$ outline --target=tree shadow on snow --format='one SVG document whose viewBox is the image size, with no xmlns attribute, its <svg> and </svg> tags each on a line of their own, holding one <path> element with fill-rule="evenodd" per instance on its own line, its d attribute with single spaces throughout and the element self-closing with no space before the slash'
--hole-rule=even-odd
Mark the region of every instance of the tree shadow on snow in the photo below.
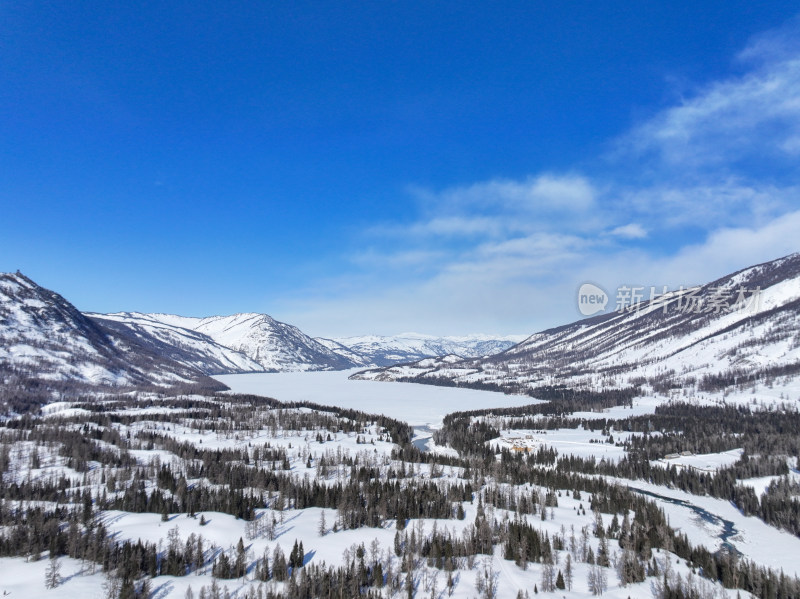
<svg viewBox="0 0 800 599">
<path fill-rule="evenodd" d="M 174 588 L 174 584 L 171 582 L 166 582 L 156 587 L 151 593 L 150 596 L 151 599 L 164 599 L 171 593 Z"/>
<path fill-rule="evenodd" d="M 306 552 L 303 560 L 303 564 L 301 565 L 305 566 L 312 560 L 316 553 L 315 549 L 310 551 Z"/>
</svg>

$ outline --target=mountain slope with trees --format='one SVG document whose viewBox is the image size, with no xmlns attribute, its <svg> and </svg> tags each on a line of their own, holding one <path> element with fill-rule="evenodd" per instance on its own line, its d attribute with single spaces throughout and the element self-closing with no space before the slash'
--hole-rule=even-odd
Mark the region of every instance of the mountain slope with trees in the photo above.
<svg viewBox="0 0 800 599">
<path fill-rule="evenodd" d="M 674 291 L 617 310 L 537 333 L 512 348 L 487 358 L 423 360 L 415 363 L 357 373 L 354 378 L 373 380 L 400 380 L 426 383 L 485 387 L 525 393 L 540 389 L 565 387 L 594 390 L 624 389 L 646 385 L 656 392 L 667 394 L 693 388 L 702 391 L 740 390 L 745 387 L 796 377 L 800 368 L 800 253 L 750 267 L 701 286 Z"/>
<path fill-rule="evenodd" d="M 166 357 L 142 341 L 121 331 L 105 327 L 101 323 L 86 316 L 60 295 L 42 287 L 20 273 L 0 274 L 0 377 L 2 381 L 3 399 L 24 403 L 28 397 L 40 400 L 64 392 L 74 393 L 87 389 L 111 389 L 197 385 L 221 388 L 220 384 L 204 376 L 201 371 Z"/>
</svg>

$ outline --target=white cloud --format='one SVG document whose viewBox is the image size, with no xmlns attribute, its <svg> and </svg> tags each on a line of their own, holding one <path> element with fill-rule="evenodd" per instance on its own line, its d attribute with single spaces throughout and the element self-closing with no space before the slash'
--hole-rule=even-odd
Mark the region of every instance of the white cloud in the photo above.
<svg viewBox="0 0 800 599">
<path fill-rule="evenodd" d="M 781 26 L 754 36 L 737 57 L 740 62 L 759 65 L 765 63 L 774 63 L 800 56 L 800 16 L 796 16 Z"/>
<path fill-rule="evenodd" d="M 610 231 L 611 235 L 626 239 L 642 239 L 647 237 L 647 232 L 644 227 L 637 223 L 632 223 L 616 227 Z"/>
<path fill-rule="evenodd" d="M 475 217 L 459 216 L 440 216 L 405 227 L 399 230 L 404 234 L 421 235 L 464 236 L 486 235 L 495 236 L 508 232 L 512 227 L 512 223 L 507 222 L 503 219 L 495 217 L 485 217 L 479 216 Z"/>
<path fill-rule="evenodd" d="M 332 298 L 324 291 L 318 299 L 292 300 L 276 315 L 314 334 L 331 336 L 364 333 L 395 334 L 409 329 L 436 334 L 462 334 L 473 332 L 528 334 L 581 319 L 575 300 L 576 291 L 581 283 L 591 281 L 600 284 L 613 295 L 613 290 L 623 284 L 674 288 L 708 282 L 738 269 L 800 251 L 795 233 L 800 229 L 800 210 L 777 218 L 759 227 L 726 228 L 713 233 L 704 242 L 685 247 L 672 256 L 656 257 L 641 248 L 620 250 L 593 240 L 548 238 L 528 239 L 483 248 L 467 259 L 448 263 L 435 276 L 399 285 L 387 284 Z"/>
<path fill-rule="evenodd" d="M 596 191 L 588 179 L 579 175 L 558 175 L 550 173 L 546 173 L 523 180 L 494 179 L 465 186 L 452 187 L 438 192 L 420 188 L 411 188 L 412 193 L 418 197 L 426 209 L 437 212 L 443 209 L 450 210 L 479 210 L 488 208 L 495 209 L 499 207 L 510 211 L 532 213 L 542 212 L 583 211 L 591 209 L 595 202 Z"/>
<path fill-rule="evenodd" d="M 742 268 L 781 257 L 788 254 L 800 251 L 800 242 L 797 234 L 800 229 L 800 210 L 785 214 L 757 227 L 747 227 L 725 228 L 714 231 L 705 242 L 684 247 L 673 257 L 663 261 L 658 267 L 672 280 L 688 280 L 688 284 L 708 282 L 714 278 Z"/>
<path fill-rule="evenodd" d="M 426 267 L 439 261 L 446 258 L 446 253 L 440 251 L 428 250 L 415 250 L 391 252 L 383 252 L 373 249 L 369 249 L 351 256 L 352 261 L 360 266 L 374 268 L 411 268 Z"/>
<path fill-rule="evenodd" d="M 647 222 L 650 228 L 668 229 L 689 225 L 709 229 L 716 227 L 763 223 L 785 212 L 797 203 L 800 189 L 794 185 L 780 186 L 769 183 L 742 180 L 731 176 L 722 179 L 701 184 L 687 185 L 678 180 L 641 187 L 630 187 L 619 191 L 618 199 L 614 201 L 614 210 L 617 214 L 634 216 Z"/>
<path fill-rule="evenodd" d="M 795 168 L 800 149 L 800 40 L 795 23 L 785 30 L 756 38 L 738 58 L 750 71 L 703 86 L 698 92 L 619 137 L 614 155 L 606 158 L 598 175 L 542 173 L 521 179 L 496 178 L 439 190 L 412 189 L 421 210 L 413 223 L 382 225 L 371 230 L 370 243 L 380 236 L 382 250 L 357 256 L 361 271 L 352 275 L 349 284 L 316 285 L 320 290 L 316 300 L 286 300 L 291 309 L 281 316 L 318 334 L 393 333 L 408 329 L 448 335 L 471 332 L 528 333 L 579 319 L 574 295 L 581 282 L 595 281 L 610 290 L 621 284 L 674 287 L 706 282 L 734 270 L 800 250 L 800 173 Z"/>
<path fill-rule="evenodd" d="M 756 65 L 743 75 L 715 82 L 700 89 L 694 96 L 685 99 L 678 105 L 664 111 L 620 138 L 617 147 L 620 156 L 649 156 L 661 161 L 666 165 L 694 171 L 712 166 L 718 168 L 739 160 L 794 159 L 800 151 L 800 145 L 796 141 L 800 135 L 800 46 L 797 26 L 795 24 L 779 33 L 756 38 L 740 55 L 740 59 Z"/>
</svg>

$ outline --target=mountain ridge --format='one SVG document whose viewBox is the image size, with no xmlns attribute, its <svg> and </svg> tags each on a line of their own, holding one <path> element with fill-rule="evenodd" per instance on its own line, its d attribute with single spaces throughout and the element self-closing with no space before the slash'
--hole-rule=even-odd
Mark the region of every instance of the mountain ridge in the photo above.
<svg viewBox="0 0 800 599">
<path fill-rule="evenodd" d="M 111 389 L 142 387 L 168 388 L 178 385 L 201 385 L 211 388 L 223 388 L 220 384 L 207 378 L 199 371 L 160 355 L 136 338 L 109 328 L 85 315 L 59 294 L 40 286 L 21 273 L 0 273 L 0 379 L 5 390 L 21 396 L 43 396 L 69 389 L 73 391 L 99 387 Z"/>
<path fill-rule="evenodd" d="M 204 365 L 198 360 L 193 363 L 209 374 L 233 374 L 247 372 L 276 372 L 306 370 L 335 370 L 401 363 L 429 357 L 457 354 L 463 357 L 485 356 L 510 347 L 525 336 L 495 336 L 486 334 L 440 337 L 418 333 L 406 333 L 394 336 L 366 335 L 332 339 L 321 337 L 312 338 L 295 326 L 284 323 L 266 314 L 251 312 L 243 312 L 226 316 L 192 317 L 163 313 L 118 312 L 109 314 L 87 313 L 93 318 L 131 328 L 133 334 L 140 333 L 139 329 L 145 328 L 153 335 L 165 337 L 164 330 L 181 341 L 181 331 L 204 336 L 209 342 L 234 354 L 226 358 L 235 366 L 228 371 L 211 368 L 219 363 L 215 361 Z"/>
<path fill-rule="evenodd" d="M 91 314 L 96 319 L 113 320 L 128 326 L 146 323 L 151 332 L 165 326 L 177 335 L 182 330 L 201 335 L 212 341 L 215 346 L 225 348 L 239 358 L 227 356 L 238 367 L 218 374 L 227 374 L 243 372 L 277 372 L 291 370 L 320 370 L 343 369 L 361 365 L 353 363 L 306 335 L 295 326 L 280 322 L 268 315 L 256 313 L 239 313 L 229 316 L 189 317 L 160 313 L 121 312 L 109 314 Z"/>
<path fill-rule="evenodd" d="M 680 392 L 685 389 L 729 391 L 744 379 L 766 381 L 800 372 L 800 334 L 796 333 L 800 319 L 800 254 L 796 254 L 744 268 L 694 288 L 674 291 L 640 304 L 635 311 L 617 311 L 598 315 L 534 333 L 517 345 L 484 359 L 464 359 L 456 362 L 437 360 L 364 371 L 352 377 L 370 380 L 407 380 L 424 383 L 471 385 L 491 385 L 512 392 L 533 393 L 537 388 L 559 386 L 587 389 L 630 387 L 645 385 L 652 389 L 667 392 Z M 757 290 L 758 305 L 730 310 L 715 310 L 723 296 L 733 308 L 741 290 Z M 700 307 L 696 310 L 680 310 L 691 302 Z"/>
<path fill-rule="evenodd" d="M 346 347 L 360 355 L 364 356 L 372 363 L 379 366 L 386 366 L 398 363 L 415 361 L 421 359 L 455 354 L 465 358 L 483 357 L 510 348 L 516 343 L 524 339 L 524 335 L 497 336 L 482 334 L 440 337 L 418 333 L 404 333 L 394 336 L 370 335 L 337 338 L 330 340 Z"/>
</svg>

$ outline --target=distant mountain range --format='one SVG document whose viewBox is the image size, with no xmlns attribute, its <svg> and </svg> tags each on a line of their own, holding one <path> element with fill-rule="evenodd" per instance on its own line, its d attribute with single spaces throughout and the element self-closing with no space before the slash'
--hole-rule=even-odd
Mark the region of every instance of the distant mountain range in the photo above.
<svg viewBox="0 0 800 599">
<path fill-rule="evenodd" d="M 485 357 L 507 349 L 526 338 L 524 335 L 503 337 L 483 335 L 476 335 L 457 337 L 438 337 L 414 333 L 406 333 L 396 336 L 365 336 L 333 339 L 333 342 L 340 347 L 344 347 L 367 363 L 382 366 L 414 361 L 429 357 L 455 355 L 467 358 Z M 331 340 L 318 339 L 325 344 Z"/>
<path fill-rule="evenodd" d="M 201 385 L 221 387 L 208 375 L 237 373 L 343 369 L 390 364 L 454 352 L 462 356 L 483 355 L 511 347 L 512 339 L 483 336 L 443 338 L 414 334 L 391 337 L 358 337 L 343 339 L 313 339 L 295 327 L 278 321 L 265 314 L 250 313 L 202 318 L 125 312 L 112 314 L 82 313 L 60 295 L 41 287 L 20 273 L 0 275 L 0 379 L 6 388 L 59 390 L 83 385 L 116 388 L 149 386 Z"/>
<path fill-rule="evenodd" d="M 73 384 L 122 388 L 126 387 L 192 385 L 221 386 L 208 375 L 238 373 L 368 368 L 352 378 L 487 387 L 528 394 L 544 387 L 565 387 L 598 390 L 634 387 L 667 394 L 693 389 L 723 391 L 757 382 L 767 383 L 800 373 L 800 253 L 751 267 L 696 288 L 675 291 L 623 311 L 610 312 L 537 333 L 527 338 L 490 336 L 436 337 L 411 333 L 391 337 L 371 336 L 330 339 L 311 338 L 297 328 L 262 314 L 249 313 L 201 318 L 139 313 L 83 314 L 58 294 L 41 287 L 20 273 L 0 275 L 0 378 L 6 391 L 17 388 L 21 394 L 37 388 L 57 390 Z"/>
<path fill-rule="evenodd" d="M 357 379 L 407 381 L 453 385 L 494 387 L 513 392 L 531 393 L 538 389 L 561 386 L 591 390 L 638 387 L 663 394 L 680 394 L 691 390 L 727 392 L 759 383 L 767 385 L 796 376 L 800 371 L 800 254 L 793 254 L 784 258 L 747 268 L 696 288 L 678 290 L 635 305 L 634 309 L 610 312 L 537 333 L 505 351 L 483 358 L 461 358 L 452 356 L 366 371 L 352 376 Z"/>
<path fill-rule="evenodd" d="M 173 349 L 161 348 L 163 352 L 187 365 L 195 367 L 208 374 L 227 374 L 245 372 L 270 372 L 316 370 L 334 370 L 371 366 L 383 366 L 450 354 L 466 357 L 486 356 L 508 348 L 526 337 L 497 337 L 478 335 L 459 337 L 440 337 L 411 333 L 394 336 L 369 336 L 331 339 L 309 337 L 296 327 L 278 321 L 265 314 L 252 313 L 196 318 L 164 314 L 119 313 L 106 314 L 87 313 L 92 319 L 118 331 L 124 330 L 143 341 L 154 338 Z"/>
</svg>

